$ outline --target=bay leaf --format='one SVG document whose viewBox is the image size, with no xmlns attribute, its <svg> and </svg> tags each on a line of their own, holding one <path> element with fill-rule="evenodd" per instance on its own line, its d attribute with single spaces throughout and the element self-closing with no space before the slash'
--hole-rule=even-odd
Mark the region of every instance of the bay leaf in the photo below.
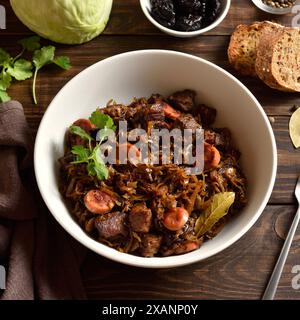
<svg viewBox="0 0 300 320">
<path fill-rule="evenodd" d="M 198 237 L 202 236 L 207 232 L 223 217 L 227 214 L 229 209 L 234 202 L 235 198 L 235 192 L 225 192 L 216 194 L 211 198 L 211 202 L 208 208 L 204 212 L 200 214 L 195 224 L 195 231 Z"/>
<path fill-rule="evenodd" d="M 291 117 L 289 124 L 289 131 L 291 139 L 296 149 L 300 147 L 300 108 L 298 108 L 293 114 Z"/>
</svg>

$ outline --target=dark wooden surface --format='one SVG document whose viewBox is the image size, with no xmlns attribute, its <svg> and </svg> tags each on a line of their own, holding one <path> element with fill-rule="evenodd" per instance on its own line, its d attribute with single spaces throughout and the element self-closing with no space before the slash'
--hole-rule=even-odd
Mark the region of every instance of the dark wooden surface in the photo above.
<svg viewBox="0 0 300 320">
<path fill-rule="evenodd" d="M 130 298 L 139 299 L 147 298 L 230 299 L 260 299 L 273 268 L 296 209 L 296 205 L 293 193 L 297 177 L 300 171 L 300 151 L 293 148 L 288 134 L 288 123 L 292 107 L 300 103 L 300 95 L 276 92 L 270 89 L 257 80 L 238 76 L 228 65 L 226 51 L 230 34 L 235 26 L 240 23 L 249 23 L 256 20 L 271 19 L 282 23 L 287 26 L 291 25 L 292 16 L 275 17 L 265 14 L 256 9 L 250 0 L 232 0 L 232 6 L 227 17 L 218 28 L 200 37 L 189 39 L 177 39 L 162 34 L 147 21 L 140 8 L 138 0 L 115 0 L 110 21 L 103 35 L 92 41 L 81 46 L 69 46 L 57 45 L 59 54 L 70 56 L 73 66 L 67 73 L 50 68 L 40 74 L 37 85 L 37 90 L 39 97 L 39 107 L 33 105 L 30 92 L 31 80 L 14 84 L 9 92 L 12 97 L 22 102 L 31 130 L 35 134 L 43 114 L 51 100 L 63 85 L 75 75 L 88 66 L 98 61 L 115 54 L 138 49 L 158 48 L 176 50 L 200 56 L 221 66 L 237 76 L 255 95 L 261 103 L 271 120 L 278 146 L 278 173 L 275 187 L 268 206 L 255 226 L 238 242 L 223 252 L 205 261 L 176 269 L 152 270 L 132 268 L 109 261 L 90 252 L 82 270 L 84 282 L 88 295 L 92 299 Z M 300 228 L 288 258 L 276 297 L 278 299 L 300 299 L 300 290 L 294 290 L 291 283 L 294 276 L 291 272 L 293 265 L 300 265 Z M 7 30 L 0 30 L 0 46 L 17 54 L 16 40 L 32 33 L 19 22 L 10 8 L 8 0 L 0 0 L 0 4 L 5 5 L 7 12 Z"/>
</svg>

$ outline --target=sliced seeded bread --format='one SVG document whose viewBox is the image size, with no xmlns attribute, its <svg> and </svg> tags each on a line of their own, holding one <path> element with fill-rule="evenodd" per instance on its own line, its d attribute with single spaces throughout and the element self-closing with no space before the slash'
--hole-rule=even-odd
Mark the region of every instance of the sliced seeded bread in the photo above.
<svg viewBox="0 0 300 320">
<path fill-rule="evenodd" d="M 272 34 L 268 33 L 263 33 L 257 49 L 257 55 L 255 67 L 257 75 L 270 87 L 278 90 L 290 92 L 300 92 L 300 28 L 284 28 L 274 31 Z"/>
<path fill-rule="evenodd" d="M 283 28 L 282 26 L 276 23 L 271 22 L 267 21 L 261 22 L 256 22 L 250 25 L 239 25 L 232 34 L 228 50 L 228 57 L 231 64 L 239 73 L 243 75 L 256 76 L 255 65 L 257 45 L 258 45 L 261 34 L 267 32 L 271 33 L 275 30 Z"/>
</svg>

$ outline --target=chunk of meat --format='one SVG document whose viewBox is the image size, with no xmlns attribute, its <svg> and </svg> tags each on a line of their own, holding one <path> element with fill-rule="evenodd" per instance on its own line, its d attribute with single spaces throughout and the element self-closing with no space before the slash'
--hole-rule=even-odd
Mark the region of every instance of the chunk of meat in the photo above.
<svg viewBox="0 0 300 320">
<path fill-rule="evenodd" d="M 136 128 L 136 123 L 142 123 L 144 120 L 144 112 L 142 112 L 148 108 L 148 104 L 147 99 L 143 98 L 139 98 L 141 99 L 135 99 L 134 102 L 129 105 L 125 115 L 125 117 L 128 122 L 129 128 L 132 129 Z"/>
<path fill-rule="evenodd" d="M 173 231 L 177 231 L 182 229 L 187 222 L 189 218 L 189 214 L 185 208 L 179 207 L 175 207 L 177 208 L 173 208 L 166 212 L 164 217 L 163 224 L 168 230 Z"/>
<path fill-rule="evenodd" d="M 210 129 L 206 129 L 204 132 L 204 140 L 208 143 L 215 146 L 221 150 L 227 151 L 231 146 L 231 134 L 229 130 L 230 129 L 224 128 L 222 129 L 218 129 L 214 130 Z"/>
<path fill-rule="evenodd" d="M 136 104 L 135 107 L 127 106 L 120 104 L 114 104 L 106 107 L 100 110 L 103 113 L 108 115 L 114 119 L 115 123 L 119 122 L 117 121 L 128 120 L 132 119 L 135 117 L 137 113 L 141 111 L 141 107 L 143 107 Z"/>
<path fill-rule="evenodd" d="M 85 195 L 84 199 L 84 203 L 87 209 L 91 212 L 95 214 L 104 214 L 110 212 L 113 208 L 115 204 L 114 200 L 111 196 L 104 192 L 99 190 L 91 190 Z"/>
<path fill-rule="evenodd" d="M 115 238 L 121 236 L 127 236 L 128 232 L 126 224 L 126 220 L 127 216 L 126 213 L 116 212 L 112 212 L 114 213 L 109 213 L 98 217 L 96 218 L 94 223 L 100 237 L 107 239 L 110 239 Z"/>
<path fill-rule="evenodd" d="M 192 90 L 186 90 L 182 91 L 176 92 L 169 97 L 168 100 L 172 106 L 184 112 L 190 112 L 194 109 L 195 105 L 195 102 L 196 92 Z"/>
<path fill-rule="evenodd" d="M 195 113 L 200 114 L 201 120 L 202 125 L 205 127 L 211 126 L 215 121 L 217 113 L 216 109 L 209 107 L 203 104 L 201 105 L 200 105 L 196 108 Z"/>
<path fill-rule="evenodd" d="M 171 127 L 167 122 L 163 121 L 152 121 L 152 128 L 155 129 L 161 130 L 164 129 L 170 130 Z"/>
<path fill-rule="evenodd" d="M 221 156 L 217 148 L 205 142 L 204 145 L 204 166 L 205 170 L 208 170 L 217 168 L 220 162 L 221 158 Z"/>
<path fill-rule="evenodd" d="M 215 145 L 219 135 L 218 133 L 211 129 L 205 129 L 204 132 L 204 138 L 205 142 L 209 143 L 207 144 Z"/>
<path fill-rule="evenodd" d="M 218 170 L 218 174 L 222 176 L 231 186 L 235 192 L 236 194 L 236 198 L 237 200 L 235 205 L 238 205 L 237 204 L 242 207 L 247 203 L 247 200 L 245 186 L 247 183 L 246 178 L 243 176 L 238 167 L 235 167 L 229 164 L 227 166 L 226 164 Z"/>
<path fill-rule="evenodd" d="M 142 238 L 142 240 L 140 250 L 141 255 L 145 257 L 152 257 L 157 254 L 161 245 L 162 240 L 162 236 L 158 235 L 150 234 L 145 234 Z"/>
<path fill-rule="evenodd" d="M 158 101 L 164 101 L 164 97 L 162 95 L 158 94 L 152 94 L 150 98 L 148 99 L 148 103 L 151 104 L 153 104 L 157 102 Z"/>
<path fill-rule="evenodd" d="M 126 114 L 128 110 L 128 107 L 124 105 L 118 104 L 113 104 L 115 105 L 110 105 L 100 110 L 103 113 L 110 116 L 111 117 L 117 121 L 124 120 L 126 119 Z"/>
<path fill-rule="evenodd" d="M 183 130 L 186 129 L 190 129 L 194 130 L 202 128 L 201 127 L 201 126 L 195 119 L 191 114 L 182 114 L 175 122 L 174 126 L 179 128 Z"/>
<path fill-rule="evenodd" d="M 142 98 L 138 99 L 134 99 L 134 101 L 128 106 L 133 109 L 137 109 L 138 111 L 139 112 L 145 108 L 147 107 L 148 103 L 147 99 L 145 98 Z"/>
<path fill-rule="evenodd" d="M 165 117 L 164 110 L 164 103 L 165 102 L 157 100 L 154 104 L 148 106 L 145 111 L 145 120 L 146 122 L 151 121 L 164 121 Z"/>
<path fill-rule="evenodd" d="M 224 177 L 223 174 L 221 174 L 220 170 L 212 170 L 209 175 L 210 178 L 213 183 L 214 181 L 215 187 L 219 187 L 218 188 L 221 192 L 225 192 L 228 184 L 227 185 L 227 181 Z"/>
<path fill-rule="evenodd" d="M 133 231 L 138 232 L 144 233 L 148 233 L 150 229 L 152 220 L 152 214 L 151 209 L 147 208 L 145 204 L 146 203 L 139 203 L 134 206 L 131 210 L 131 211 L 129 215 L 129 222 L 131 227 Z"/>
<path fill-rule="evenodd" d="M 169 118 L 170 119 L 175 120 L 180 116 L 180 112 L 176 110 L 172 107 L 159 96 L 155 95 L 148 100 L 153 102 L 152 103 L 146 110 L 145 115 L 145 120 L 148 121 L 164 121 L 165 117 Z"/>
<path fill-rule="evenodd" d="M 218 128 L 216 130 L 219 135 L 217 137 L 216 142 L 216 146 L 222 150 L 226 150 L 225 151 L 229 150 L 232 146 L 232 139 L 230 130 L 227 128 Z"/>
<path fill-rule="evenodd" d="M 195 250 L 199 248 L 203 241 L 202 239 L 191 241 L 193 240 L 186 240 L 181 242 L 179 241 L 175 243 L 170 247 L 165 247 L 160 251 L 163 256 L 177 255 L 187 253 Z"/>
</svg>

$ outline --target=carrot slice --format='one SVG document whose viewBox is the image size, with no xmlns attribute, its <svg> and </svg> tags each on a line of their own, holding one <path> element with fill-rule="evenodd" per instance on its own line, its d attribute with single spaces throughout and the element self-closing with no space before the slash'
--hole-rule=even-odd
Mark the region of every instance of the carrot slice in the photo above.
<svg viewBox="0 0 300 320">
<path fill-rule="evenodd" d="M 180 112 L 176 110 L 168 104 L 166 103 L 164 103 L 163 106 L 164 112 L 166 117 L 171 119 L 174 120 L 178 119 L 179 118 L 181 114 Z"/>
<path fill-rule="evenodd" d="M 221 160 L 221 156 L 220 153 L 216 147 L 205 142 L 204 147 L 204 167 L 206 170 L 213 169 L 217 168 Z"/>
</svg>

